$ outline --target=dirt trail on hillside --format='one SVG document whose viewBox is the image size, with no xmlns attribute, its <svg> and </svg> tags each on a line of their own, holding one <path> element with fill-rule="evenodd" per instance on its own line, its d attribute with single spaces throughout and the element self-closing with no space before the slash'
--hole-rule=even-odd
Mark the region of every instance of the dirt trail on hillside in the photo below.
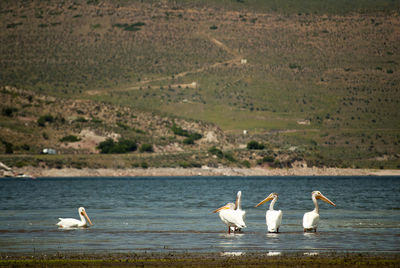
<svg viewBox="0 0 400 268">
<path fill-rule="evenodd" d="M 175 75 L 174 74 L 174 78 L 179 78 L 186 76 L 190 74 L 199 73 L 205 71 L 205 70 L 214 68 L 228 64 L 240 63 L 242 57 L 235 51 L 220 41 L 208 35 L 203 33 L 204 34 L 200 34 L 213 43 L 217 46 L 221 48 L 226 52 L 234 57 L 228 60 L 207 65 L 200 68 L 179 73 Z M 119 90 L 117 90 L 121 92 L 133 90 L 137 90 L 141 89 L 145 85 L 154 82 L 168 80 L 173 80 L 172 76 L 162 76 L 164 77 L 152 78 L 154 79 L 141 80 L 138 85 Z M 102 93 L 102 91 L 96 90 L 86 92 L 90 95 L 97 95 Z M 173 87 L 180 87 L 185 88 L 188 84 L 177 84 Z"/>
</svg>

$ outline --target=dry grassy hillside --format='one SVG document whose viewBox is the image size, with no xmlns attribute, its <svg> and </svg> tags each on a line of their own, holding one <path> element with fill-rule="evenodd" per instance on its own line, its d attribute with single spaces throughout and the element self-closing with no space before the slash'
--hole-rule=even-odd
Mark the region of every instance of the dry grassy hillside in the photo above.
<svg viewBox="0 0 400 268">
<path fill-rule="evenodd" d="M 150 143 L 155 145 L 155 152 L 173 152 L 182 151 L 181 145 L 171 146 L 171 144 L 179 143 L 183 140 L 184 136 L 175 135 L 171 129 L 174 124 L 189 131 L 201 134 L 202 138 L 190 147 L 194 149 L 203 145 L 210 146 L 217 144 L 226 144 L 226 139 L 223 132 L 214 125 L 201 122 L 189 121 L 181 119 L 161 116 L 157 114 L 138 111 L 128 107 L 114 106 L 104 103 L 87 100 L 71 100 L 42 95 L 9 87 L 0 89 L 2 103 L 7 109 L 2 108 L 2 139 L 17 145 L 15 152 L 24 151 L 22 144 L 28 144 L 30 149 L 25 151 L 33 153 L 40 152 L 43 147 L 55 147 L 62 153 L 98 153 L 96 146 L 107 138 L 117 140 L 121 138 L 132 139 L 140 143 Z M 74 142 L 63 142 L 59 140 L 68 135 L 74 135 L 82 140 Z M 38 120 L 48 115 L 52 117 L 41 125 Z M 10 114 L 6 114 L 7 110 L 11 110 Z"/>
<path fill-rule="evenodd" d="M 35 99 L 22 101 L 22 96 L 10 101 L 10 93 L 1 94 L 9 108 L 18 110 L 12 117 L 1 115 L 2 140 L 20 147 L 24 140 L 30 140 L 28 153 L 38 152 L 44 146 L 55 146 L 63 153 L 95 153 L 94 145 L 109 136 L 133 139 L 139 144 L 153 144 L 155 153 L 189 151 L 205 153 L 213 144 L 224 150 L 229 150 L 238 163 L 269 165 L 272 157 L 274 166 L 292 162 L 296 159 L 307 161 L 309 165 L 325 166 L 398 168 L 400 164 L 400 121 L 399 62 L 400 26 L 399 3 L 391 1 L 329 1 L 323 5 L 313 0 L 299 2 L 287 0 L 277 4 L 259 0 L 239 1 L 90 1 L 1 1 L 0 6 L 0 86 L 28 90 Z M 173 135 L 171 128 L 174 122 L 180 127 L 200 134 L 204 137 L 193 145 L 184 144 L 185 137 Z M 265 149 L 255 155 L 242 147 L 252 140 L 265 144 Z M 36 126 L 36 120 L 50 112 L 57 119 L 48 125 L 44 128 Z M 81 141 L 66 145 L 59 140 L 69 134 L 81 137 Z M 24 153 L 24 149 L 15 149 L 15 154 Z M 41 104 L 34 100 L 46 96 Z M 243 135 L 243 130 L 249 130 L 249 135 Z M 84 135 L 92 137 L 86 141 Z"/>
</svg>

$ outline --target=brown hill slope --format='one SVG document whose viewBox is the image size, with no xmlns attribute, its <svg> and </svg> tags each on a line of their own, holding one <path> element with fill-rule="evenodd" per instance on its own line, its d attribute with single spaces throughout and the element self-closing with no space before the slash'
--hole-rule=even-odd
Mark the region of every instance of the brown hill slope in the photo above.
<svg viewBox="0 0 400 268">
<path fill-rule="evenodd" d="M 113 133 L 145 143 L 153 144 L 157 152 L 179 151 L 185 137 L 178 137 L 178 147 L 170 136 L 174 116 L 189 118 L 176 125 L 191 130 L 190 122 L 211 122 L 229 134 L 229 146 L 222 142 L 219 147 L 235 148 L 254 139 L 268 145 L 262 156 L 253 157 L 247 150 L 241 158 L 256 164 L 259 158 L 278 159 L 277 166 L 293 152 L 301 159 L 308 159 L 311 165 L 395 167 L 399 166 L 400 139 L 399 130 L 400 103 L 398 65 L 400 61 L 398 50 L 400 22 L 397 3 L 388 1 L 336 1 L 323 7 L 313 0 L 302 3 L 283 1 L 280 7 L 273 7 L 269 1 L 144 1 L 92 1 L 0 1 L 0 34 L 0 84 L 5 87 L 10 85 L 39 94 L 54 97 L 62 105 L 79 107 L 60 113 L 62 106 L 38 104 L 45 113 L 24 117 L 21 109 L 16 114 L 24 119 L 28 125 L 52 110 L 56 119 L 44 128 L 62 128 L 67 125 L 73 129 L 47 133 L 42 127 L 34 126 L 31 134 L 38 145 L 30 145 L 29 153 L 38 152 L 44 146 L 57 146 L 61 152 L 94 152 L 93 144 Z M 21 132 L 30 133 L 18 121 L 8 121 L 10 116 L 3 116 L 3 126 L 10 130 L 3 133 L 3 141 L 15 144 L 14 153 L 23 153 L 26 147 L 18 138 Z M 81 135 L 83 140 L 66 145 L 58 140 L 70 134 Z M 208 146 L 197 143 L 183 148 L 206 150 Z M 161 119 L 153 122 L 142 114 L 152 115 L 153 110 Z M 93 103 L 99 110 L 90 112 L 82 108 Z M 93 136 L 86 144 L 82 136 Z M 250 135 L 242 136 L 243 130 L 250 130 Z M 196 130 L 205 137 L 205 131 Z M 3 142 L 2 149 L 7 149 Z"/>
<path fill-rule="evenodd" d="M 8 87 L 0 89 L 0 98 L 2 102 L 1 129 L 1 140 L 14 144 L 14 153 L 39 153 L 44 148 L 55 148 L 62 154 L 71 153 L 75 154 L 84 153 L 98 153 L 96 146 L 107 138 L 117 140 L 121 138 L 135 140 L 140 144 L 147 143 L 153 144 L 155 153 L 166 152 L 176 152 L 183 151 L 184 144 L 182 142 L 185 136 L 175 135 L 171 127 L 175 125 L 187 131 L 200 134 L 202 138 L 188 148 L 197 149 L 218 144 L 222 145 L 227 143 L 224 133 L 217 127 L 211 124 L 198 121 L 189 121 L 177 118 L 164 117 L 157 114 L 140 111 L 131 108 L 112 105 L 105 103 L 88 100 L 74 100 L 62 99 Z M 70 135 L 76 136 L 80 141 L 71 142 L 59 140 Z M 44 118 L 43 123 L 39 121 Z"/>
</svg>

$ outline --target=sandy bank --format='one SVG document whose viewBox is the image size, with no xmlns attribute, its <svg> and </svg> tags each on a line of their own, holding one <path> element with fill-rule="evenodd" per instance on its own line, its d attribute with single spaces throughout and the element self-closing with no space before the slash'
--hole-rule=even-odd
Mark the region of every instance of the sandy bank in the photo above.
<svg viewBox="0 0 400 268">
<path fill-rule="evenodd" d="M 144 169 L 140 168 L 128 169 L 90 169 L 86 168 L 80 169 L 69 168 L 57 169 L 48 169 L 29 167 L 25 167 L 3 172 L 0 176 L 12 176 L 12 174 L 23 174 L 36 177 L 76 177 L 87 176 L 91 177 L 104 176 L 370 176 L 374 175 L 379 176 L 400 176 L 400 170 L 383 170 L 361 169 L 320 168 L 299 168 L 277 169 L 255 168 L 245 169 L 247 168 L 152 168 Z"/>
</svg>

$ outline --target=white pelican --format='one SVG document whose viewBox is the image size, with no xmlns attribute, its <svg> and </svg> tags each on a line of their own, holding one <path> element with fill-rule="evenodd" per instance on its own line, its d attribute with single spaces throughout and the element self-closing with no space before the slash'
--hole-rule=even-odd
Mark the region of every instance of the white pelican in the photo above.
<svg viewBox="0 0 400 268">
<path fill-rule="evenodd" d="M 59 218 L 60 221 L 56 224 L 61 228 L 65 228 L 84 227 L 88 227 L 86 220 L 87 219 L 90 224 L 93 225 L 90 219 L 86 213 L 85 209 L 82 207 L 78 208 L 79 214 L 81 220 L 79 220 L 71 218 Z"/>
<path fill-rule="evenodd" d="M 308 231 L 312 231 L 316 232 L 318 226 L 319 220 L 319 209 L 317 201 L 317 199 L 320 199 L 334 206 L 336 206 L 334 203 L 327 198 L 319 191 L 313 191 L 312 194 L 312 199 L 315 206 L 315 208 L 313 211 L 305 213 L 303 217 L 303 224 L 304 232 Z"/>
<path fill-rule="evenodd" d="M 241 209 L 241 191 L 238 191 L 237 196 L 236 203 L 227 203 L 226 205 L 219 208 L 213 211 L 213 213 L 219 212 L 219 215 L 221 219 L 228 227 L 228 233 L 232 231 L 240 231 L 241 229 L 246 227 L 244 220 L 245 213 L 246 212 Z"/>
<path fill-rule="evenodd" d="M 269 210 L 267 210 L 266 215 L 266 223 L 268 227 L 268 232 L 275 233 L 279 232 L 279 228 L 281 224 L 282 220 L 282 211 L 280 210 L 274 210 L 274 205 L 278 199 L 278 194 L 273 192 L 267 197 L 254 207 L 257 207 L 265 203 L 270 200 L 273 200 L 270 204 Z"/>
</svg>

